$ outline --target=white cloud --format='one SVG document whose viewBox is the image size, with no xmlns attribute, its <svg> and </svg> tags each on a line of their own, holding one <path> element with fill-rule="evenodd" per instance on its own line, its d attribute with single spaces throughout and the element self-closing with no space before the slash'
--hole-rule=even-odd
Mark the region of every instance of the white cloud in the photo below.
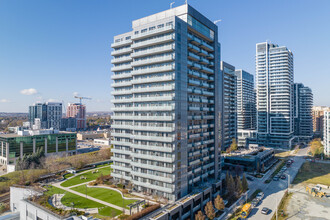
<svg viewBox="0 0 330 220">
<path fill-rule="evenodd" d="M 10 100 L 6 99 L 0 99 L 0 103 L 7 103 L 12 102 Z"/>
<path fill-rule="evenodd" d="M 32 88 L 28 89 L 24 89 L 20 91 L 21 94 L 26 95 L 33 95 L 38 93 L 36 89 Z"/>
<path fill-rule="evenodd" d="M 79 93 L 77 92 L 73 92 L 73 96 L 79 96 Z"/>
<path fill-rule="evenodd" d="M 49 99 L 48 98 L 48 102 L 60 102 L 56 99 L 51 99 L 53 98 Z"/>
</svg>

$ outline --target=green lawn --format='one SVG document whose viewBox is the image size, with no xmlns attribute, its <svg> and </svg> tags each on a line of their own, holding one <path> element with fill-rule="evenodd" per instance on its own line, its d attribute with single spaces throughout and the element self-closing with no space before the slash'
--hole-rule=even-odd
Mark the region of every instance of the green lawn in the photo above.
<svg viewBox="0 0 330 220">
<path fill-rule="evenodd" d="M 62 204 L 66 206 L 71 207 L 73 201 L 74 205 L 74 208 L 99 208 L 99 214 L 102 215 L 107 216 L 111 216 L 115 215 L 116 216 L 122 213 L 122 211 L 109 207 L 97 202 L 91 200 L 66 191 L 56 187 L 52 186 L 47 186 L 48 191 L 44 194 L 46 194 L 50 196 L 56 194 L 65 194 L 65 195 L 61 200 Z"/>
<path fill-rule="evenodd" d="M 61 184 L 61 186 L 66 187 L 68 187 L 83 183 L 88 182 L 94 180 L 101 175 L 101 172 L 104 175 L 109 175 L 111 170 L 111 168 L 109 167 L 103 167 L 105 168 L 101 168 L 97 170 L 100 172 L 92 174 L 92 170 L 88 172 L 78 175 L 77 176 L 67 180 Z M 86 179 L 80 179 L 81 175 L 82 176 L 86 177 Z"/>
<path fill-rule="evenodd" d="M 114 190 L 102 188 L 92 188 L 88 187 L 87 190 L 87 195 L 98 199 L 121 207 L 129 208 L 126 206 L 136 201 L 138 200 L 131 199 L 129 200 L 123 199 L 120 193 Z M 80 186 L 72 188 L 72 190 L 85 194 L 86 192 L 86 187 L 87 186 L 84 185 Z"/>
<path fill-rule="evenodd" d="M 301 183 L 322 184 L 330 186 L 330 164 L 319 163 L 315 162 L 305 162 L 300 169 L 298 173 L 293 182 L 295 184 Z"/>
</svg>

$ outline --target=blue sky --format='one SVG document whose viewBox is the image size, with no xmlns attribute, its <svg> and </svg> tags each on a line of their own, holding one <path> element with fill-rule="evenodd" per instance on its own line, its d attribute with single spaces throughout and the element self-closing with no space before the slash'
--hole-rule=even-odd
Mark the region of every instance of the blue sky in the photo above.
<svg viewBox="0 0 330 220">
<path fill-rule="evenodd" d="M 67 102 L 74 102 L 73 93 L 91 97 L 92 101 L 86 101 L 88 111 L 110 111 L 111 58 L 110 53 L 110 45 L 114 36 L 131 30 L 131 21 L 142 17 L 168 9 L 172 0 L 56 0 L 0 0 L 0 112 L 27 112 L 29 105 L 36 101 L 42 101 L 55 100 Z M 255 43 L 267 41 L 286 46 L 294 52 L 295 80 L 311 87 L 314 93 L 314 105 L 330 105 L 329 93 L 330 71 L 330 0 L 324 0 L 268 0 L 188 0 L 188 3 L 212 20 L 223 19 L 218 25 L 220 29 L 220 35 L 219 40 L 222 45 L 222 59 L 238 68 L 242 68 L 251 73 L 255 74 Z M 176 0 L 174 7 L 183 4 L 185 0 Z"/>
</svg>

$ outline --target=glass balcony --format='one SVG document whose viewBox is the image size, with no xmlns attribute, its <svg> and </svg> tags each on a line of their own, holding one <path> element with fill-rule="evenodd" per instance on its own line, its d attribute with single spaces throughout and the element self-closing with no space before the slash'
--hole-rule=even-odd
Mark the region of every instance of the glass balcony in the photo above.
<svg viewBox="0 0 330 220">
<path fill-rule="evenodd" d="M 131 167 L 127 167 L 115 165 L 112 164 L 111 167 L 113 169 L 121 170 L 122 171 L 131 172 L 132 168 Z"/>
<path fill-rule="evenodd" d="M 154 45 L 161 44 L 169 42 L 174 41 L 174 38 L 175 39 L 173 34 L 172 34 L 160 37 L 158 37 L 153 39 L 142 41 L 143 42 L 133 43 L 131 46 L 131 48 L 136 49 L 140 48 Z"/>
<path fill-rule="evenodd" d="M 175 157 L 174 156 L 170 157 L 168 157 L 156 156 L 156 154 L 152 155 L 147 154 L 133 153 L 130 155 L 134 158 L 137 158 L 150 160 L 154 160 L 164 162 L 171 163 L 175 161 Z"/>
<path fill-rule="evenodd" d="M 167 85 L 165 86 L 159 86 L 149 87 L 139 88 L 135 88 L 133 89 L 133 93 L 139 93 L 152 92 L 171 91 L 175 89 L 175 86 L 173 85 Z"/>
<path fill-rule="evenodd" d="M 127 40 L 124 40 L 119 42 L 115 42 L 111 44 L 111 47 L 114 48 L 120 47 L 124 46 L 129 45 L 133 42 L 132 41 L 131 39 Z"/>
<path fill-rule="evenodd" d="M 112 67 L 111 70 L 112 72 L 116 71 L 120 71 L 132 69 L 132 67 L 129 63 L 129 65 L 120 65 Z"/>
<path fill-rule="evenodd" d="M 139 79 L 133 79 L 132 82 L 134 84 L 142 84 L 154 82 L 162 82 L 175 80 L 175 76 L 173 75 L 167 75 L 165 76 L 155 77 Z"/>
<path fill-rule="evenodd" d="M 200 60 L 200 57 L 197 55 L 191 52 L 188 52 L 188 58 L 192 59 L 192 60 L 196 61 Z"/>
<path fill-rule="evenodd" d="M 202 41 L 201 48 L 202 46 L 205 50 L 213 52 L 211 51 L 214 51 L 213 46 L 210 45 L 204 41 Z"/>
<path fill-rule="evenodd" d="M 114 56 L 125 54 L 130 53 L 132 52 L 132 48 L 125 48 L 121 49 L 115 50 L 111 52 L 111 55 Z"/>
<path fill-rule="evenodd" d="M 174 168 L 170 168 L 161 166 L 158 166 L 147 164 L 136 162 L 132 162 L 131 165 L 135 167 L 143 168 L 143 169 L 147 167 L 151 170 L 155 170 L 168 173 L 172 173 L 174 172 Z"/>
<path fill-rule="evenodd" d="M 168 45 L 157 47 L 150 49 L 134 52 L 131 55 L 132 58 L 147 56 L 155 54 L 170 52 L 174 50 L 175 49 L 175 45 L 173 44 L 169 44 L 171 45 Z"/>
<path fill-rule="evenodd" d="M 133 107 L 131 108 L 135 111 L 171 111 L 175 109 L 175 106 L 142 106 L 140 107 Z"/>
<path fill-rule="evenodd" d="M 116 82 L 112 84 L 113 89 L 114 88 L 119 87 L 129 86 L 132 86 L 132 82 L 130 81 L 124 81 L 120 82 Z"/>
<path fill-rule="evenodd" d="M 155 121 L 172 121 L 176 118 L 173 116 L 134 116 L 134 119 L 137 120 Z"/>
<path fill-rule="evenodd" d="M 124 56 L 126 57 L 114 58 L 110 61 L 112 62 L 110 63 L 114 64 L 125 62 L 128 62 L 132 60 L 133 59 L 129 56 Z"/>
<path fill-rule="evenodd" d="M 115 90 L 110 93 L 113 95 L 119 95 L 132 94 L 132 90 L 130 89 L 126 90 Z"/>
<path fill-rule="evenodd" d="M 135 144 L 131 146 L 135 149 L 151 150 L 149 149 L 151 149 L 155 151 L 161 152 L 165 152 L 170 153 L 174 151 L 174 149 L 170 147 L 162 147 L 150 145 Z"/>
<path fill-rule="evenodd" d="M 174 137 L 170 137 L 158 136 L 154 136 L 138 135 L 134 135 L 134 138 L 140 140 L 148 140 L 155 141 L 168 142 L 172 142 L 176 139 Z"/>
<path fill-rule="evenodd" d="M 169 62 L 175 60 L 175 55 L 173 54 L 174 55 L 169 55 L 161 57 L 152 58 L 143 60 L 135 61 L 134 60 L 131 64 L 131 66 L 140 66 L 152 64 L 156 63 Z"/>
<path fill-rule="evenodd" d="M 118 120 L 133 120 L 134 118 L 134 116 L 120 115 L 115 115 L 111 116 L 111 119 Z M 118 111 L 120 111 L 119 109 Z"/>
<path fill-rule="evenodd" d="M 139 186 L 148 188 L 161 191 L 164 192 L 172 194 L 175 190 L 174 184 L 171 188 L 170 186 L 170 188 L 158 186 L 159 185 L 155 185 L 145 182 L 141 182 L 136 180 L 132 180 L 132 181 L 135 186 Z"/>
<path fill-rule="evenodd" d="M 134 126 L 136 125 L 132 126 L 133 131 L 134 130 L 147 131 L 152 131 L 167 132 L 172 132 L 176 129 L 175 128 L 174 126 L 170 127 L 164 127 L 148 126 Z"/>
<path fill-rule="evenodd" d="M 128 78 L 132 77 L 131 73 L 124 73 L 120 74 L 113 74 L 111 78 L 114 79 L 119 79 Z"/>
<path fill-rule="evenodd" d="M 175 69 L 175 65 L 165 65 L 167 66 L 163 66 L 157 67 L 149 68 L 134 70 L 132 71 L 132 75 L 142 75 L 151 73 L 162 72 L 166 72 L 173 71 Z"/>
</svg>

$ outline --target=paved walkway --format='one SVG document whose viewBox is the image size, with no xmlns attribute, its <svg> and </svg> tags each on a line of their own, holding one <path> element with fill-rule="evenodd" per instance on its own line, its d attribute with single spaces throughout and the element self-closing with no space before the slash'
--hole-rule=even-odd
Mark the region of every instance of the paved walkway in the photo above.
<svg viewBox="0 0 330 220">
<path fill-rule="evenodd" d="M 106 202 L 103 201 L 95 198 L 75 191 L 70 189 L 70 188 L 60 186 L 61 182 L 57 182 L 59 183 L 54 183 L 53 186 L 57 187 L 64 190 L 77 195 L 91 200 L 102 204 L 116 209 L 119 210 L 124 210 L 125 214 L 129 214 L 129 210 L 125 208 Z M 77 186 L 76 184 L 75 186 Z"/>
<path fill-rule="evenodd" d="M 111 167 L 111 165 L 107 165 L 109 166 L 104 166 L 91 169 L 86 170 L 78 173 L 76 173 L 72 176 L 68 178 L 65 179 L 68 180 L 80 175 L 91 171 L 94 170 L 101 169 L 107 167 Z"/>
</svg>

